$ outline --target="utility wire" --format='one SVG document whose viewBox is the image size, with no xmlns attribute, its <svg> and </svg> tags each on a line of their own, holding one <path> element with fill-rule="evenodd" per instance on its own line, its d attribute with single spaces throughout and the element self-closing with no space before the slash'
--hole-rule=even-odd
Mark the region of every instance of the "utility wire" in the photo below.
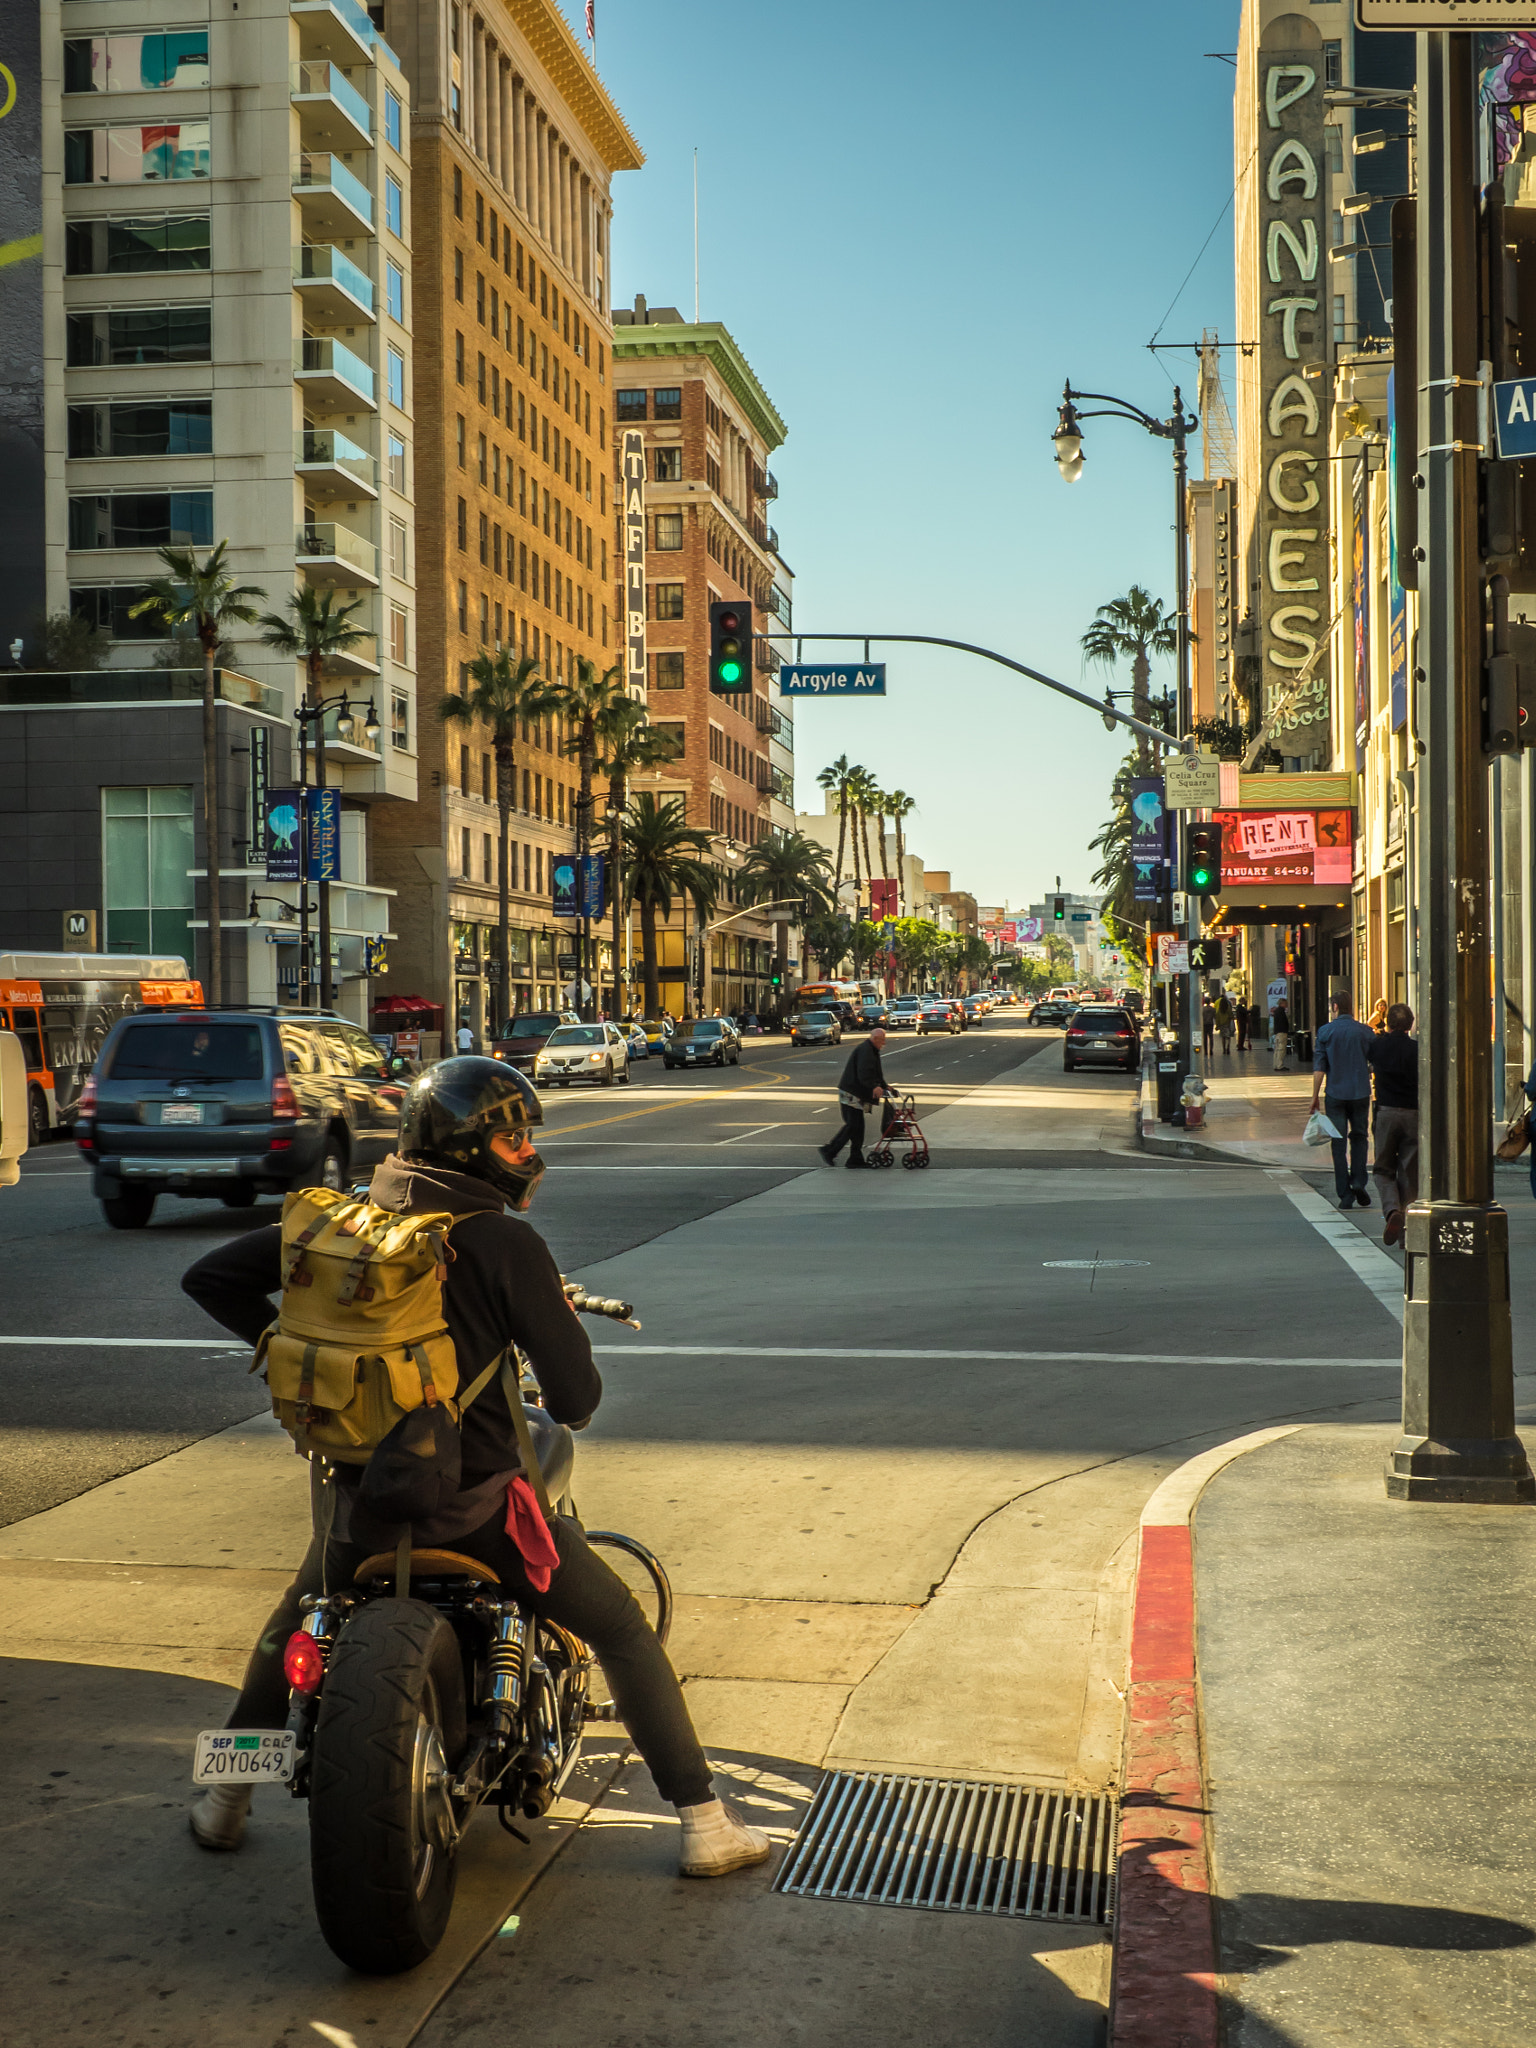
<svg viewBox="0 0 1536 2048">
<path fill-rule="evenodd" d="M 1234 202 L 1237 189 L 1251 166 L 1257 153 L 1257 143 L 1247 162 L 1234 181 L 1233 187 L 1164 314 L 1160 320 L 1148 345 L 1149 349 L 1155 344 L 1216 233 Z"/>
</svg>

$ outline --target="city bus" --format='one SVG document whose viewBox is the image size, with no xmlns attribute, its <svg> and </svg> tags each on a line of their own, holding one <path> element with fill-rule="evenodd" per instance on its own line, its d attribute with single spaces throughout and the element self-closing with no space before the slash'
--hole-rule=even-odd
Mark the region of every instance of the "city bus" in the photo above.
<svg viewBox="0 0 1536 2048">
<path fill-rule="evenodd" d="M 72 1110 L 107 1033 L 120 1016 L 154 1006 L 202 1007 L 204 993 L 181 957 L 29 952 L 0 952 L 0 1029 L 13 1031 L 21 1041 L 27 1070 L 30 1141 L 40 1143 L 50 1130 L 70 1121 Z"/>
<path fill-rule="evenodd" d="M 802 985 L 795 993 L 794 1007 L 801 1011 L 826 1007 L 835 1002 L 849 1003 L 858 1018 L 862 1018 L 864 999 L 859 982 L 855 980 L 829 980 Z"/>
</svg>

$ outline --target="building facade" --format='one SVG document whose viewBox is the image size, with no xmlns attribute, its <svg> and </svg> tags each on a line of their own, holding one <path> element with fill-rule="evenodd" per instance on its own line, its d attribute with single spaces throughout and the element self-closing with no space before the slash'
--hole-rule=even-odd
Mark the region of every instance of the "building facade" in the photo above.
<svg viewBox="0 0 1536 2048">
<path fill-rule="evenodd" d="M 608 560 L 614 545 L 612 347 L 608 300 L 611 174 L 641 165 L 641 153 L 553 0 L 487 0 L 484 6 L 387 4 L 381 11 L 411 82 L 419 412 L 433 423 L 418 452 L 415 507 L 421 576 L 416 611 L 418 798 L 382 822 L 378 872 L 396 890 L 392 985 L 444 1004 L 482 1036 L 518 1009 L 555 1006 L 574 928 L 553 918 L 553 865 L 574 848 L 577 773 L 560 720 L 520 720 L 514 738 L 514 815 L 510 839 L 512 949 L 509 990 L 497 986 L 500 816 L 490 728 L 443 722 L 442 700 L 471 686 L 470 666 L 481 656 L 536 660 L 543 678 L 566 682 L 583 660 L 605 673 L 620 657 Z"/>
</svg>

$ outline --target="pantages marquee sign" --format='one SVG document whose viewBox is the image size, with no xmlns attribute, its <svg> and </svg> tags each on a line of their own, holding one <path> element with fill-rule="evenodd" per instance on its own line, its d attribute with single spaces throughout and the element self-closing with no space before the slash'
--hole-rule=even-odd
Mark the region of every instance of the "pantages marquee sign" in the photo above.
<svg viewBox="0 0 1536 2048">
<path fill-rule="evenodd" d="M 1259 374 L 1262 408 L 1258 524 L 1263 702 L 1266 713 L 1288 692 L 1326 634 L 1329 590 L 1326 383 L 1316 372 L 1324 368 L 1327 307 L 1327 230 L 1323 52 L 1320 46 L 1264 43 L 1258 53 L 1259 112 L 1257 157 L 1260 285 Z M 1304 759 L 1330 746 L 1328 658 L 1323 651 L 1279 723 L 1274 743 L 1283 754 Z"/>
</svg>

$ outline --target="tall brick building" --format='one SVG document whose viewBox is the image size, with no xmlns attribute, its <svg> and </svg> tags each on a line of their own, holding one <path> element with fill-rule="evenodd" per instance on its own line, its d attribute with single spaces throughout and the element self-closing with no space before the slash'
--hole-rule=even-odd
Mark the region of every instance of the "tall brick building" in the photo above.
<svg viewBox="0 0 1536 2048">
<path fill-rule="evenodd" d="M 638 428 L 646 439 L 646 584 L 648 699 L 651 720 L 675 738 L 676 759 L 635 783 L 684 800 L 689 823 L 714 835 L 716 861 L 728 879 L 744 849 L 773 832 L 793 830 L 793 725 L 773 683 L 781 653 L 761 639 L 755 643 L 750 689 L 732 697 L 710 694 L 708 682 L 710 602 L 745 598 L 753 605 L 757 632 L 788 631 L 793 585 L 768 516 L 778 487 L 767 465 L 787 430 L 732 335 L 721 322 L 685 322 L 676 308 L 650 308 L 640 296 L 632 309 L 614 313 L 614 404 L 616 429 Z M 707 1007 L 754 1010 L 772 1005 L 770 920 L 743 917 L 712 937 Z M 663 1000 L 678 1008 L 684 964 L 680 916 L 662 945 Z M 727 878 L 720 912 L 734 900 Z"/>
<path fill-rule="evenodd" d="M 576 770 L 550 720 L 524 728 L 517 750 L 510 1001 L 495 985 L 498 820 L 490 732 L 441 722 L 441 695 L 464 686 L 470 661 L 501 646 L 538 657 L 545 675 L 565 679 L 581 656 L 605 670 L 621 657 L 611 608 L 612 342 L 608 298 L 611 173 L 643 162 L 637 145 L 553 0 L 489 0 L 475 9 L 445 0 L 386 1 L 384 13 L 411 84 L 415 246 L 418 799 L 378 821 L 376 874 L 396 892 L 390 986 L 444 1003 L 481 1033 L 510 1010 L 555 1003 L 558 955 L 571 941 L 551 920 L 552 858 L 574 848 Z"/>
</svg>

